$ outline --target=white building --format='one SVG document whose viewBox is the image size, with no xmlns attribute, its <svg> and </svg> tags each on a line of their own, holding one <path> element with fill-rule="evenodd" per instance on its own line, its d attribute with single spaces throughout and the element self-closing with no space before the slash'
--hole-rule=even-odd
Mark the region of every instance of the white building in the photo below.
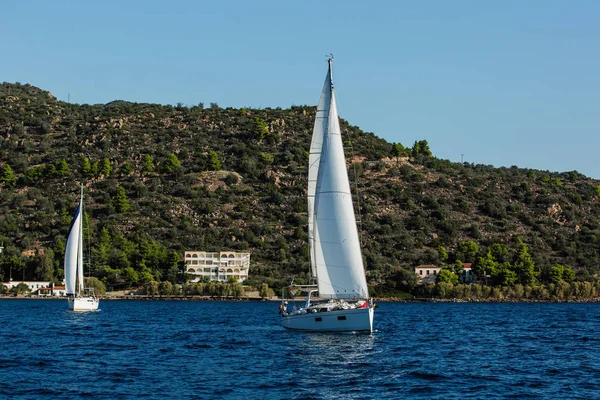
<svg viewBox="0 0 600 400">
<path fill-rule="evenodd" d="M 8 282 L 3 282 L 2 285 L 6 286 L 9 290 L 18 285 L 22 283 L 26 284 L 31 292 L 34 292 L 41 288 L 50 288 L 52 282 L 48 281 L 17 281 L 13 280 Z"/>
<path fill-rule="evenodd" d="M 250 266 L 250 253 L 245 253 L 231 252 L 225 251 L 219 252 L 185 251 L 185 272 L 191 277 L 190 282 L 198 282 L 203 277 L 208 277 L 211 281 L 228 282 L 231 277 L 235 279 L 240 283 L 247 279 Z"/>
<path fill-rule="evenodd" d="M 430 282 L 434 282 L 437 280 L 437 276 L 442 268 L 432 264 L 427 265 L 420 265 L 415 268 L 415 274 L 417 274 L 421 282 L 425 283 Z M 459 281 L 462 283 L 471 283 L 474 279 L 474 275 L 472 271 L 472 263 L 463 263 L 464 272 L 459 276 Z"/>
<path fill-rule="evenodd" d="M 435 282 L 437 279 L 437 275 L 442 268 L 432 264 L 427 265 L 420 265 L 415 268 L 415 272 L 419 277 L 421 282 Z"/>
</svg>

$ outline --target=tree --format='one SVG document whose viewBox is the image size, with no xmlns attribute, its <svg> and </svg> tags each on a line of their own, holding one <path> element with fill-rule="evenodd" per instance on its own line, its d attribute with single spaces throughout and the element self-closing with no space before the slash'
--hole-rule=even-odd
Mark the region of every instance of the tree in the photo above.
<svg viewBox="0 0 600 400">
<path fill-rule="evenodd" d="M 550 269 L 549 274 L 550 281 L 554 283 L 557 283 L 563 280 L 564 266 L 563 266 L 559 264 L 556 265 Z"/>
<path fill-rule="evenodd" d="M 458 276 L 462 275 L 464 272 L 464 266 L 462 261 L 458 259 L 448 268 Z"/>
<path fill-rule="evenodd" d="M 454 284 L 458 283 L 458 276 L 453 272 L 447 269 L 443 269 L 441 270 L 440 270 L 437 276 L 437 281 L 440 282 L 445 282 Z"/>
<path fill-rule="evenodd" d="M 171 282 L 167 281 L 163 281 L 159 283 L 159 285 L 158 290 L 160 295 L 171 295 L 173 292 L 173 285 Z"/>
<path fill-rule="evenodd" d="M 93 248 L 92 251 L 94 262 L 97 268 L 102 268 L 108 266 L 109 256 L 111 248 L 111 237 L 109 232 L 107 228 L 103 227 L 100 233 L 99 239 Z"/>
<path fill-rule="evenodd" d="M 465 262 L 473 262 L 479 251 L 478 245 L 473 241 L 463 241 L 465 242 L 460 242 L 457 246 L 456 254 L 456 258 L 464 261 Z"/>
<path fill-rule="evenodd" d="M 217 152 L 210 150 L 208 156 L 209 154 L 209 159 L 208 166 L 209 164 L 209 169 L 215 171 L 221 170 L 222 166 L 220 160 L 219 161 L 219 156 Z"/>
<path fill-rule="evenodd" d="M 122 270 L 122 274 L 123 278 L 128 285 L 129 286 L 136 284 L 139 278 L 139 276 L 137 272 L 131 267 L 127 267 Z"/>
<path fill-rule="evenodd" d="M 115 187 L 116 193 L 113 199 L 113 205 L 117 213 L 122 213 L 127 212 L 131 207 L 130 203 L 127 197 L 125 190 L 122 186 L 119 185 Z"/>
<path fill-rule="evenodd" d="M 121 174 L 125 176 L 126 176 L 130 175 L 133 170 L 131 163 L 127 162 L 125 162 L 121 168 Z"/>
<path fill-rule="evenodd" d="M 425 157 L 431 157 L 432 153 L 426 140 L 423 140 L 419 141 L 415 141 L 415 142 L 411 150 L 411 154 L 414 158 L 421 155 Z"/>
<path fill-rule="evenodd" d="M 399 161 L 399 158 L 406 154 L 407 150 L 406 149 L 402 144 L 398 143 L 394 143 L 392 147 L 392 156 L 396 158 L 396 163 L 398 166 Z"/>
<path fill-rule="evenodd" d="M 56 164 L 56 168 L 55 175 L 58 177 L 65 177 L 69 176 L 70 172 L 68 163 L 63 159 Z"/>
<path fill-rule="evenodd" d="M 102 162 L 102 165 L 100 171 L 101 175 L 102 175 L 105 177 L 109 177 L 112 171 L 112 167 L 109 159 L 108 158 L 104 158 Z"/>
<path fill-rule="evenodd" d="M 106 293 L 106 287 L 104 283 L 98 279 L 94 277 L 89 277 L 91 278 L 86 278 L 86 283 L 87 287 L 92 288 L 94 289 L 94 293 L 97 295 L 105 295 Z"/>
<path fill-rule="evenodd" d="M 268 284 L 266 283 L 262 283 L 264 284 L 261 284 L 259 292 L 260 297 L 264 299 L 264 298 L 271 297 L 274 295 L 274 291 L 271 289 L 270 289 Z"/>
<path fill-rule="evenodd" d="M 90 174 L 89 174 L 91 177 L 96 176 L 98 175 L 99 167 L 99 161 L 95 161 L 92 165 L 91 167 Z"/>
<path fill-rule="evenodd" d="M 445 248 L 446 247 L 440 246 L 438 248 L 438 257 L 440 261 L 441 262 L 445 262 L 447 261 L 449 256 Z"/>
<path fill-rule="evenodd" d="M 153 161 L 154 163 L 152 156 L 148 155 L 149 154 L 144 154 L 142 157 L 141 171 L 142 175 L 149 175 L 153 172 L 154 166 Z"/>
<path fill-rule="evenodd" d="M 53 249 L 47 248 L 42 251 L 38 252 L 38 266 L 36 269 L 36 275 L 39 280 L 44 281 L 51 281 L 54 276 L 54 254 Z"/>
<path fill-rule="evenodd" d="M 179 160 L 175 154 L 171 153 L 169 153 L 166 158 L 163 162 L 160 167 L 160 170 L 165 173 L 173 173 L 175 169 L 180 167 L 181 165 L 180 161 Z"/>
<path fill-rule="evenodd" d="M 515 259 L 513 263 L 513 268 L 517 276 L 519 283 L 526 285 L 530 285 L 536 283 L 536 278 L 538 274 L 535 271 L 535 265 L 533 260 L 529 253 L 528 247 L 519 237 L 517 240 L 517 253 Z"/>
<path fill-rule="evenodd" d="M 28 285 L 22 282 L 17 285 L 13 287 L 10 291 L 12 294 L 16 295 L 29 293 L 30 291 L 30 289 Z"/>
<path fill-rule="evenodd" d="M 30 168 L 26 170 L 24 177 L 24 181 L 26 185 L 33 185 L 37 183 L 45 174 L 45 167 L 43 166 L 38 166 L 36 167 Z"/>
<path fill-rule="evenodd" d="M 498 262 L 494 258 L 490 249 L 488 251 L 485 257 L 479 257 L 472 267 L 472 271 L 476 276 L 479 282 L 482 282 L 488 284 L 486 280 L 487 276 L 492 276 L 496 274 L 498 269 Z"/>
<path fill-rule="evenodd" d="M 492 256 L 494 260 L 500 263 L 502 263 L 508 260 L 508 250 L 505 245 L 499 244 L 493 244 L 490 250 Z"/>
<path fill-rule="evenodd" d="M 566 267 L 564 267 L 563 274 L 563 279 L 564 281 L 569 283 L 573 281 L 575 277 L 575 272 L 573 269 Z"/>
<path fill-rule="evenodd" d="M 265 165 L 269 165 L 273 163 L 274 161 L 274 157 L 270 154 L 262 152 L 260 154 L 260 159 L 261 163 Z"/>
<path fill-rule="evenodd" d="M 82 161 L 81 165 L 81 169 L 82 175 L 86 177 L 90 177 L 92 176 L 91 171 L 92 169 L 91 164 L 89 158 L 85 157 Z"/>
<path fill-rule="evenodd" d="M 257 139 L 258 137 L 259 141 L 261 141 L 266 137 L 270 135 L 271 134 L 268 128 L 267 124 L 262 118 L 254 116 L 252 123 L 252 132 Z"/>
<path fill-rule="evenodd" d="M 507 286 L 511 286 L 515 284 L 518 279 L 517 275 L 514 270 L 511 269 L 509 263 L 504 263 L 499 265 L 497 270 L 492 278 L 496 284 Z"/>
<path fill-rule="evenodd" d="M 16 182 L 16 177 L 12 168 L 9 164 L 4 164 L 2 170 L 2 172 L 0 176 L 0 180 L 6 183 L 7 186 L 14 186 Z"/>
<path fill-rule="evenodd" d="M 154 296 L 158 294 L 159 283 L 156 281 L 150 281 L 145 284 L 145 291 L 146 295 L 154 297 Z"/>
</svg>

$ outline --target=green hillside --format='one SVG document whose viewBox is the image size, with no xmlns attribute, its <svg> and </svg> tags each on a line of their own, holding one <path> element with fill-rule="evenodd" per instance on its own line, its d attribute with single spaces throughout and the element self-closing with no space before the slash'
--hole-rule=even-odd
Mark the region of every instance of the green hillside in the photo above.
<svg viewBox="0 0 600 400">
<path fill-rule="evenodd" d="M 0 256 L 0 278 L 8 279 L 9 270 L 20 279 L 61 279 L 64 247 L 70 223 L 78 201 L 80 181 L 85 184 L 88 236 L 92 250 L 92 274 L 114 286 L 140 285 L 150 280 L 181 282 L 181 259 L 185 250 L 242 250 L 251 252 L 250 285 L 265 283 L 277 288 L 291 280 L 306 278 L 309 269 L 306 224 L 307 153 L 315 114 L 315 106 L 295 106 L 288 109 L 224 109 L 215 104 L 186 107 L 116 101 L 102 105 L 77 105 L 59 101 L 47 92 L 29 85 L 3 83 L 0 87 L 0 238 L 6 250 Z M 409 273 L 418 264 L 454 264 L 456 260 L 475 263 L 474 267 L 493 269 L 495 284 L 557 281 L 553 266 L 560 264 L 576 272 L 574 280 L 594 280 L 599 268 L 598 241 L 600 237 L 600 183 L 575 172 L 555 172 L 454 163 L 431 156 L 426 141 L 393 145 L 342 120 L 342 129 L 356 198 L 369 283 L 374 286 L 404 284 L 415 279 Z M 523 250 L 531 255 L 532 265 L 523 266 Z"/>
</svg>

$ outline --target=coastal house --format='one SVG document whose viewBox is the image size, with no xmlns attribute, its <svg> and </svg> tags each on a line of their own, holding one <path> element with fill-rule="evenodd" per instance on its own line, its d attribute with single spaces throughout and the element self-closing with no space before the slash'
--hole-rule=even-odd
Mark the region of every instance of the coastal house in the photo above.
<svg viewBox="0 0 600 400">
<path fill-rule="evenodd" d="M 437 275 L 442 268 L 433 264 L 428 264 L 426 265 L 420 265 L 415 268 L 415 274 L 417 274 L 419 278 L 422 283 L 435 282 L 437 278 Z"/>
<path fill-rule="evenodd" d="M 62 297 L 66 296 L 66 290 L 65 286 L 55 286 L 53 283 L 51 287 L 46 287 L 40 288 L 35 291 L 32 292 L 33 295 L 36 295 L 42 297 Z"/>
<path fill-rule="evenodd" d="M 442 268 L 436 265 L 432 264 L 426 265 L 420 265 L 415 268 L 415 274 L 417 274 L 421 282 L 422 283 L 435 282 L 439 273 Z M 472 263 L 463 263 L 464 273 L 459 276 L 459 281 L 462 283 L 469 283 L 473 282 L 475 277 L 472 271 Z"/>
<path fill-rule="evenodd" d="M 3 282 L 2 285 L 4 285 L 9 290 L 18 285 L 22 283 L 26 284 L 31 292 L 34 292 L 41 288 L 50 288 L 52 283 L 53 282 L 47 281 L 18 281 L 12 280 L 8 282 Z"/>
<path fill-rule="evenodd" d="M 184 268 L 185 272 L 191 278 L 190 282 L 197 282 L 203 278 L 207 278 L 212 281 L 227 282 L 232 278 L 241 283 L 248 278 L 250 263 L 250 253 L 231 252 L 227 251 L 217 252 L 191 251 L 184 252 Z"/>
</svg>

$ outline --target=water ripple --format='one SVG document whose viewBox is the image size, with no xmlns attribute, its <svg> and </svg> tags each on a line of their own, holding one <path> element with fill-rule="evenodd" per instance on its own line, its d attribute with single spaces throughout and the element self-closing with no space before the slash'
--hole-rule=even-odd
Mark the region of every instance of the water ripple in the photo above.
<svg viewBox="0 0 600 400">
<path fill-rule="evenodd" d="M 286 331 L 278 325 L 277 304 L 265 303 L 105 301 L 99 313 L 71 313 L 61 301 L 9 300 L 0 302 L 0 316 L 7 322 L 19 314 L 19 324 L 0 324 L 0 398 L 97 399 L 161 399 L 167 397 L 183 399 L 213 398 L 226 399 L 362 399 L 366 398 L 465 399 L 498 398 L 600 398 L 600 329 L 597 324 L 600 308 L 593 304 L 385 303 L 377 309 L 374 334 L 314 334 Z"/>
</svg>

